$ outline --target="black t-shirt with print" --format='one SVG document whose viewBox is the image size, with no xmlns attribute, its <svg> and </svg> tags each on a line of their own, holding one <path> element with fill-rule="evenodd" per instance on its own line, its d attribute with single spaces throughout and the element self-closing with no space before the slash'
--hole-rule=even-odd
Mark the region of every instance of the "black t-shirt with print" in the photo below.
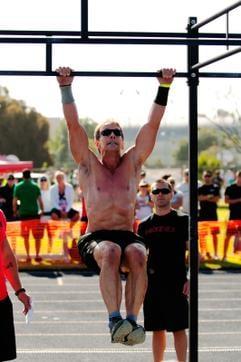
<svg viewBox="0 0 241 362">
<path fill-rule="evenodd" d="M 239 186 L 235 183 L 227 187 L 225 191 L 225 196 L 228 196 L 230 200 L 237 199 L 241 198 L 241 186 Z M 241 202 L 237 202 L 239 203 L 231 204 L 229 205 L 230 213 L 229 219 L 232 220 L 241 220 Z"/>
<path fill-rule="evenodd" d="M 173 209 L 167 215 L 159 216 L 155 214 L 151 215 L 147 220 L 139 224 L 138 234 L 142 236 L 149 251 L 147 266 L 149 276 L 158 278 L 160 282 L 160 287 L 171 289 L 181 289 L 186 280 L 186 268 L 185 261 L 186 243 L 188 239 L 188 215 Z"/>
<path fill-rule="evenodd" d="M 200 201 L 200 206 L 199 215 L 201 220 L 216 220 L 217 218 L 217 203 L 206 201 Z M 216 196 L 220 196 L 220 190 L 218 186 L 213 184 L 208 185 L 204 184 L 198 188 L 198 195 L 205 195 L 203 196 L 209 195 Z"/>
</svg>

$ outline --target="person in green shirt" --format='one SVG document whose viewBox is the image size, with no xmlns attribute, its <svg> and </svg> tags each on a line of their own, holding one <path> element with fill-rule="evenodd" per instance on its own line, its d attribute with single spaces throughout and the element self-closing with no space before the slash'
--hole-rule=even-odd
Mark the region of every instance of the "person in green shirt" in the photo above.
<svg viewBox="0 0 241 362">
<path fill-rule="evenodd" d="M 44 212 L 43 205 L 40 188 L 31 178 L 31 174 L 30 170 L 26 169 L 23 172 L 23 180 L 16 185 L 14 190 L 13 201 L 13 208 L 14 216 L 18 216 L 21 221 L 21 235 L 24 239 L 24 241 L 27 257 L 25 262 L 31 262 L 30 252 L 29 235 L 31 229 L 35 240 L 35 244 L 36 254 L 35 261 L 39 262 L 43 259 L 39 255 L 41 243 L 41 239 L 43 236 L 42 228 L 39 225 L 39 221 L 40 215 Z M 17 207 L 19 202 L 19 209 Z"/>
</svg>

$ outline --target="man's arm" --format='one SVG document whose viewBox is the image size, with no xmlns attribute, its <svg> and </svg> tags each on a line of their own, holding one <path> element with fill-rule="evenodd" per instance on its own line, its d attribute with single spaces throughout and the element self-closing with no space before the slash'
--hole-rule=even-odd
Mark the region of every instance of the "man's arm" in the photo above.
<svg viewBox="0 0 241 362">
<path fill-rule="evenodd" d="M 88 160 L 89 153 L 88 142 L 88 137 L 84 129 L 80 124 L 77 110 L 74 99 L 72 93 L 71 87 L 73 80 L 73 76 L 70 75 L 72 70 L 68 67 L 59 67 L 56 71 L 59 75 L 57 78 L 60 87 L 62 99 L 64 115 L 66 120 L 67 125 L 69 134 L 69 140 L 71 152 L 74 159 L 77 164 L 86 164 Z"/>
<path fill-rule="evenodd" d="M 159 87 L 157 95 L 150 112 L 147 123 L 142 126 L 137 136 L 134 149 L 134 155 L 136 163 L 143 163 L 151 153 L 154 147 L 157 134 L 163 116 L 166 108 L 168 93 L 169 89 L 174 77 L 175 73 L 175 69 L 162 69 L 158 78 L 159 83 Z"/>
<path fill-rule="evenodd" d="M 13 197 L 12 205 L 13 207 L 13 215 L 16 216 L 17 216 L 17 199 L 18 201 L 17 197 Z"/>
<path fill-rule="evenodd" d="M 43 214 L 45 210 L 44 211 L 44 206 L 43 201 L 41 195 L 38 197 L 38 202 L 40 210 L 40 213 Z"/>
<path fill-rule="evenodd" d="M 14 255 L 8 242 L 7 238 L 5 238 L 3 242 L 3 245 L 1 253 L 2 257 L 2 262 L 5 276 L 11 285 L 16 294 L 17 291 L 17 296 L 19 300 L 23 303 L 24 307 L 23 313 L 26 314 L 31 307 L 31 302 L 30 298 L 26 293 L 22 286 L 19 276 L 17 264 L 16 259 Z"/>
<path fill-rule="evenodd" d="M 241 202 L 241 198 L 231 199 L 230 198 L 228 195 L 225 195 L 225 203 L 228 204 L 232 204 L 230 205 L 234 204 L 239 203 Z"/>
</svg>

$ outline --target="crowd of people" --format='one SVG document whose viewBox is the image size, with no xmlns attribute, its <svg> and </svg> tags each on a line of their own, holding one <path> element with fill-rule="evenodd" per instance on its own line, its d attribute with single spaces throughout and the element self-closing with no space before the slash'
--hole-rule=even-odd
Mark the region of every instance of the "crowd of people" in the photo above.
<svg viewBox="0 0 241 362">
<path fill-rule="evenodd" d="M 228 206 L 229 211 L 228 216 L 228 220 L 241 220 L 241 171 L 234 172 L 232 177 L 229 169 L 228 180 L 223 176 L 219 170 L 204 170 L 202 174 L 202 179 L 198 181 L 197 189 L 198 193 L 198 222 L 210 221 L 210 231 L 213 246 L 211 250 L 207 250 L 207 239 L 209 232 L 201 232 L 199 235 L 199 242 L 201 258 L 202 262 L 208 259 L 227 261 L 227 254 L 231 238 L 233 237 L 234 244 L 240 239 L 241 233 L 241 228 L 237 223 L 233 225 L 229 223 L 227 227 L 222 256 L 218 255 L 218 236 L 221 232 L 217 222 L 219 221 L 217 210 L 221 201 Z M 176 184 L 175 178 L 170 174 L 160 174 L 161 178 L 166 180 L 171 184 L 173 191 L 173 197 L 171 201 L 171 208 L 179 210 L 189 215 L 189 203 L 190 199 L 189 192 L 189 169 L 183 170 L 183 178 L 182 182 Z M 144 170 L 143 172 L 144 177 L 140 181 L 137 195 L 136 208 L 136 219 L 142 221 L 153 212 L 153 204 L 150 198 L 150 185 L 148 182 Z M 216 220 L 216 224 L 211 222 Z"/>
<path fill-rule="evenodd" d="M 65 173 L 61 171 L 56 171 L 54 177 L 54 181 L 51 183 L 47 175 L 41 176 L 37 182 L 32 179 L 30 170 L 26 169 L 22 171 L 22 179 L 18 181 L 13 174 L 9 174 L 4 185 L 0 186 L 0 208 L 3 211 L 8 222 L 17 221 L 21 221 L 21 236 L 23 237 L 26 254 L 26 263 L 31 262 L 30 249 L 30 231 L 35 241 L 35 262 L 42 262 L 42 257 L 40 256 L 41 242 L 46 228 L 48 239 L 48 253 L 52 251 L 53 237 L 49 225 L 48 220 L 69 220 L 74 223 L 80 219 L 80 212 L 74 208 L 75 194 L 74 187 L 67 181 Z"/>
<path fill-rule="evenodd" d="M 8 222 L 21 220 L 21 234 L 23 238 L 26 252 L 26 263 L 31 261 L 29 242 L 29 234 L 31 229 L 35 240 L 35 261 L 41 262 L 42 258 L 40 254 L 41 241 L 46 228 L 48 239 L 48 253 L 52 251 L 53 239 L 48 220 L 69 220 L 73 222 L 80 220 L 87 224 L 87 217 L 84 198 L 82 192 L 73 180 L 78 178 L 78 171 L 74 169 L 75 178 L 71 177 L 71 181 L 67 182 L 67 176 L 65 172 L 59 170 L 55 172 L 52 182 L 47 174 L 40 177 L 35 183 L 32 179 L 30 170 L 23 170 L 22 180 L 18 181 L 13 174 L 9 174 L 2 182 L 0 189 L 0 207 L 3 211 Z M 218 205 L 222 199 L 229 208 L 229 220 L 241 220 L 241 171 L 234 173 L 232 178 L 227 179 L 218 171 L 204 170 L 202 174 L 202 180 L 198 180 L 198 221 L 218 221 Z M 171 184 L 173 191 L 173 197 L 171 201 L 171 208 L 189 214 L 189 170 L 185 169 L 182 173 L 184 179 L 178 183 L 171 174 L 160 174 L 161 178 L 166 180 Z M 135 217 L 137 224 L 152 214 L 154 205 L 150 191 L 151 187 L 146 170 L 142 170 L 136 196 Z M 213 251 L 207 250 L 207 233 L 199 233 L 200 252 L 203 260 L 209 259 L 218 260 L 222 257 L 218 253 L 218 236 L 221 230 L 218 226 L 211 223 L 210 229 Z M 232 238 L 235 244 L 241 237 L 240 227 L 228 225 L 223 250 L 222 260 L 226 262 L 229 245 Z M 85 231 L 86 224 L 83 224 L 81 234 Z M 15 250 L 15 237 L 11 242 Z M 31 219 L 33 222 L 23 222 Z M 41 227 L 38 226 L 41 219 Z"/>
</svg>

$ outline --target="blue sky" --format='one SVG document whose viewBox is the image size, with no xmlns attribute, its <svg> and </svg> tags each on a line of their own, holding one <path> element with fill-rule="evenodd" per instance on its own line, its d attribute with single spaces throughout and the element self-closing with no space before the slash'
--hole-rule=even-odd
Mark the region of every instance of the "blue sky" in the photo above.
<svg viewBox="0 0 241 362">
<path fill-rule="evenodd" d="M 229 6 L 235 2 L 226 0 L 213 0 L 209 2 L 207 9 L 206 2 L 195 0 L 170 0 L 166 2 L 159 0 L 89 0 L 89 30 L 128 31 L 166 31 L 181 32 L 185 31 L 189 16 L 197 16 L 200 21 Z M 130 78 L 95 78 L 77 77 L 74 82 L 73 89 L 80 116 L 84 117 L 88 116 L 99 122 L 107 118 L 116 118 L 123 124 L 143 124 L 147 118 L 150 106 L 156 92 L 157 84 L 156 79 Z M 115 70 L 154 71 L 162 67 L 174 67 L 179 71 L 186 71 L 186 46 L 143 46 L 111 45 L 107 46 L 91 45 L 63 45 L 54 47 L 53 58 L 53 68 L 62 65 L 68 65 L 77 70 Z M 80 0 L 34 0 L 8 0 L 1 3 L 1 29 L 30 30 L 80 30 Z M 0 77 L 0 85 L 8 87 L 11 97 L 24 100 L 28 106 L 35 108 L 45 116 L 62 117 L 62 110 L 58 88 L 54 77 Z M 201 79 L 199 89 L 200 98 L 199 111 L 211 116 L 215 113 L 217 108 L 232 109 L 240 100 L 240 79 Z M 45 51 L 44 46 L 36 45 L 0 45 L 1 52 L 0 63 L 0 69 L 43 69 L 45 62 Z M 178 78 L 173 85 L 170 95 L 170 101 L 164 121 L 165 124 L 174 124 L 187 123 L 188 103 L 186 80 Z M 241 57 L 240 53 L 217 64 L 206 67 L 204 71 L 225 71 L 240 72 Z M 225 47 L 202 47 L 200 53 L 200 60 L 203 61 L 225 51 Z M 230 13 L 230 32 L 240 32 L 240 23 L 241 7 Z M 216 21 L 211 25 L 204 27 L 203 31 L 225 32 L 225 17 Z M 226 94 L 231 91 L 231 100 Z"/>
</svg>

